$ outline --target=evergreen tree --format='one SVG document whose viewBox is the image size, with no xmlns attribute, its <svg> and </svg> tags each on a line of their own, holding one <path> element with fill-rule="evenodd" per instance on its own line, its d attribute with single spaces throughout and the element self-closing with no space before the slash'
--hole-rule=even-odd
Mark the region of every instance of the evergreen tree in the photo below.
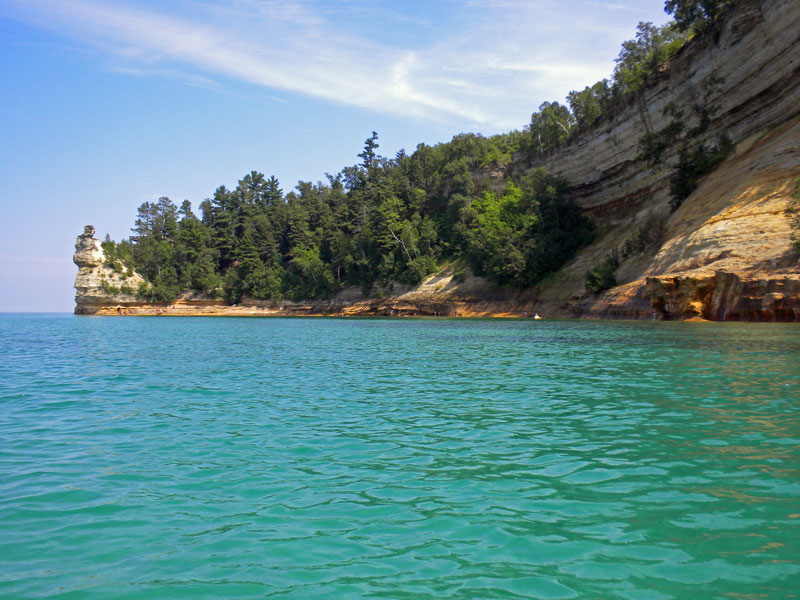
<svg viewBox="0 0 800 600">
<path fill-rule="evenodd" d="M 733 0 L 665 0 L 665 11 L 674 16 L 677 28 L 681 31 L 687 31 L 691 30 L 700 31 L 706 30 L 719 21 L 727 9 L 733 5 Z"/>
</svg>

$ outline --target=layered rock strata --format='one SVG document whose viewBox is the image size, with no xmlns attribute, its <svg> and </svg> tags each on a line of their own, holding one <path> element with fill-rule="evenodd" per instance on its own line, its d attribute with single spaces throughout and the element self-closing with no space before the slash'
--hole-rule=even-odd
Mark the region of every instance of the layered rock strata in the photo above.
<svg viewBox="0 0 800 600">
<path fill-rule="evenodd" d="M 663 69 L 652 77 L 644 92 L 602 119 L 597 125 L 534 163 L 566 178 L 573 186 L 574 198 L 597 224 L 602 237 L 533 293 L 545 311 L 566 316 L 675 319 L 701 317 L 718 320 L 798 320 L 796 282 L 800 272 L 785 212 L 800 174 L 800 4 L 794 0 L 741 0 L 719 33 L 693 40 Z M 735 152 L 701 180 L 695 192 L 673 213 L 670 206 L 670 181 L 681 145 L 713 147 L 725 136 L 734 144 Z M 622 246 L 625 239 L 653 218 L 665 224 L 662 244 L 622 261 L 616 272 L 618 286 L 598 296 L 587 295 L 583 286 L 585 271 Z M 667 148 L 655 168 L 640 158 L 643 136 L 661 131 L 676 119 L 675 108 L 682 112 L 683 131 L 697 130 Z M 698 106 L 707 112 L 707 122 L 700 128 Z M 736 277 L 741 285 L 727 286 L 731 276 Z M 730 291 L 708 294 L 719 285 Z"/>
<path fill-rule="evenodd" d="M 532 163 L 563 177 L 573 186 L 575 198 L 588 213 L 604 219 L 625 218 L 631 210 L 667 203 L 669 198 L 668 177 L 680 145 L 676 143 L 663 154 L 660 168 L 650 168 L 638 158 L 642 136 L 662 130 L 677 118 L 669 107 L 682 111 L 681 121 L 687 129 L 697 126 L 699 117 L 695 112 L 695 106 L 709 111 L 706 129 L 692 138 L 691 143 L 711 146 L 724 136 L 737 144 L 755 135 L 760 135 L 800 115 L 800 4 L 795 0 L 738 0 L 735 9 L 720 32 L 692 40 L 662 69 L 651 76 L 644 90 L 607 114 L 589 130 L 574 138 L 568 146 L 555 149 Z"/>
<path fill-rule="evenodd" d="M 569 309 L 575 315 L 596 317 L 678 319 L 699 317 L 714 320 L 798 321 L 800 300 L 800 259 L 792 241 L 792 232 L 785 212 L 800 174 L 800 117 L 760 137 L 742 143 L 737 153 L 704 179 L 693 195 L 665 221 L 663 243 L 653 252 L 624 261 L 616 273 L 620 285 L 596 297 L 580 291 L 582 273 L 614 248 L 642 223 L 641 215 L 635 215 L 630 221 L 612 229 L 599 243 L 583 252 L 559 274 L 568 284 L 539 291 L 543 300 L 550 294 L 570 298 Z"/>
</svg>

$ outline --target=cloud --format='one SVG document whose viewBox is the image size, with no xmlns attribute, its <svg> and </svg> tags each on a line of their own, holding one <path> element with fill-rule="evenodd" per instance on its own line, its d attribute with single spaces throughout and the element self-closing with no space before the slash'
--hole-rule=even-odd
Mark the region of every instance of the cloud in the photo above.
<svg viewBox="0 0 800 600">
<path fill-rule="evenodd" d="M 160 77 L 179 81 L 189 86 L 220 91 L 222 88 L 219 83 L 210 78 L 198 74 L 190 73 L 185 73 L 178 69 L 170 69 L 138 68 L 133 66 L 119 65 L 110 67 L 112 71 L 118 73 L 135 77 Z"/>
<path fill-rule="evenodd" d="M 638 12 L 636 8 L 617 3 L 607 2 L 590 2 L 591 5 L 610 10 L 617 11 L 623 11 Z"/>
<path fill-rule="evenodd" d="M 645 6 L 638 4 L 631 5 L 620 2 L 593 1 L 589 3 L 592 6 L 598 7 L 606 10 L 617 11 L 621 11 L 631 13 L 639 13 L 637 14 L 649 13 Z"/>
<path fill-rule="evenodd" d="M 561 10 L 555 0 L 534 3 L 510 0 L 499 3 L 441 3 L 447 7 L 437 26 L 428 16 L 409 15 L 363 0 L 328 3 L 317 0 L 183 0 L 162 4 L 100 2 L 96 0 L 0 0 L 16 17 L 56 31 L 102 50 L 109 58 L 112 70 L 138 76 L 172 77 L 188 84 L 217 88 L 225 78 L 287 93 L 295 93 L 365 109 L 469 127 L 500 130 L 519 125 L 542 100 L 561 99 L 568 89 L 581 88 L 609 74 L 613 55 L 599 59 L 596 53 L 575 50 L 588 38 L 600 36 L 601 25 L 589 17 L 580 18 Z M 412 44 L 391 43 L 380 38 L 414 38 Z"/>
</svg>

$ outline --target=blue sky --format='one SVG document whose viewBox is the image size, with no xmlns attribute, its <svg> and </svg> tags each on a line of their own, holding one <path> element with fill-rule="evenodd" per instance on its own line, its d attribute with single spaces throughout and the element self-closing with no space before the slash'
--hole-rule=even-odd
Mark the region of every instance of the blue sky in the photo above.
<svg viewBox="0 0 800 600">
<path fill-rule="evenodd" d="M 146 0 L 0 0 L 0 175 L 2 179 L 0 235 L 0 311 L 72 311 L 76 268 L 71 261 L 75 238 L 86 223 L 117 240 L 128 236 L 139 204 L 163 196 L 197 205 L 220 185 L 231 187 L 252 169 L 277 177 L 287 192 L 300 180 L 316 181 L 354 162 L 371 130 L 379 133 L 380 153 L 391 157 L 401 148 L 412 151 L 418 143 L 436 144 L 464 131 L 491 134 L 522 128 L 541 101 L 563 100 L 568 92 L 609 76 L 622 41 L 633 37 L 638 21 L 666 22 L 662 0 L 457 0 L 392 2 L 379 0 L 173 0 L 169 3 Z"/>
</svg>

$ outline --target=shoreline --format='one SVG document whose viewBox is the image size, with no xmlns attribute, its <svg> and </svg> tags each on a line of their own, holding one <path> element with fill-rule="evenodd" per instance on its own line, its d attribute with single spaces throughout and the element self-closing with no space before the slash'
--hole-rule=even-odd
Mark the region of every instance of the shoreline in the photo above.
<svg viewBox="0 0 800 600">
<path fill-rule="evenodd" d="M 280 306 L 232 305 L 196 306 L 180 303 L 165 306 L 148 304 L 134 305 L 119 304 L 90 307 L 78 305 L 74 313 L 79 316 L 147 316 L 242 317 L 388 317 L 409 318 L 413 317 L 450 318 L 479 318 L 534 319 L 537 310 L 518 309 L 514 307 L 505 307 L 499 310 L 487 307 L 469 306 L 472 302 L 444 303 L 437 303 L 435 308 L 405 304 L 399 305 L 365 301 L 337 306 L 321 306 L 322 303 L 284 303 Z M 556 318 L 578 318 L 577 315 L 559 314 Z"/>
<path fill-rule="evenodd" d="M 79 304 L 73 313 L 78 316 L 213 317 L 285 318 L 298 317 L 321 318 L 356 318 L 361 317 L 478 319 L 557 320 L 574 319 L 604 321 L 640 321 L 709 323 L 718 322 L 783 323 L 797 323 L 799 319 L 780 319 L 775 313 L 759 311 L 737 316 L 746 318 L 709 319 L 699 315 L 687 315 L 682 318 L 666 318 L 650 307 L 627 307 L 625 311 L 618 307 L 614 310 L 600 311 L 586 310 L 578 312 L 580 305 L 572 306 L 572 310 L 539 302 L 528 302 L 472 300 L 426 302 L 415 303 L 406 301 L 399 301 L 395 298 L 352 302 L 341 301 L 253 303 L 227 305 L 208 302 L 194 302 L 181 301 L 168 305 L 140 303 Z M 534 314 L 539 314 L 542 319 L 534 319 Z"/>
<path fill-rule="evenodd" d="M 149 305 L 110 305 L 90 307 L 78 306 L 73 313 L 77 316 L 135 317 L 213 317 L 284 318 L 302 317 L 315 318 L 420 318 L 477 319 L 552 320 L 569 320 L 710 323 L 721 322 L 761 323 L 800 323 L 797 318 L 779 318 L 775 313 L 758 311 L 736 318 L 710 319 L 700 315 L 666 318 L 655 311 L 632 310 L 588 311 L 579 313 L 565 310 L 538 308 L 531 310 L 514 307 L 492 308 L 484 306 L 469 306 L 472 302 L 459 302 L 457 306 L 450 306 L 448 310 L 429 310 L 419 307 L 362 306 L 367 302 L 323 309 L 318 306 L 311 305 L 276 307 L 266 307 L 246 305 L 222 305 L 194 307 L 179 304 L 165 306 Z M 534 319 L 533 314 L 539 314 L 541 319 Z"/>
</svg>

